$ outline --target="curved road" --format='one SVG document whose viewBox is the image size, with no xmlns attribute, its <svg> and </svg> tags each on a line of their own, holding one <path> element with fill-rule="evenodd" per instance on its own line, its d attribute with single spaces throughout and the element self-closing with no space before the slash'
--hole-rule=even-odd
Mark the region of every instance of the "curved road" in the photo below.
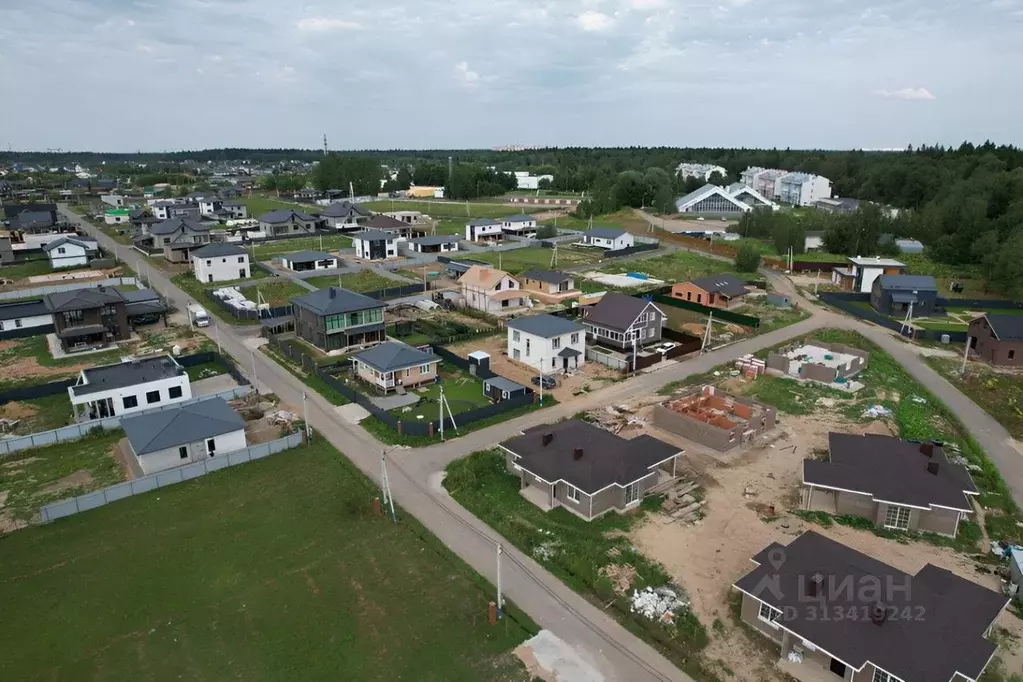
<svg viewBox="0 0 1023 682">
<path fill-rule="evenodd" d="M 568 416 L 585 409 L 614 403 L 655 390 L 665 384 L 708 369 L 734 358 L 827 327 L 854 329 L 884 348 L 957 414 L 998 466 L 1017 500 L 1023 498 L 1023 457 L 1014 448 L 1005 430 L 941 377 L 934 373 L 908 344 L 879 329 L 808 304 L 813 315 L 803 322 L 694 357 L 607 387 L 571 402 L 492 426 L 448 442 L 417 450 L 392 449 L 388 454 L 392 492 L 399 503 L 465 561 L 491 581 L 495 581 L 495 543 L 502 542 L 505 554 L 500 573 L 505 595 L 526 611 L 538 624 L 564 640 L 610 680 L 627 682 L 680 680 L 693 680 L 644 642 L 628 632 L 603 611 L 589 603 L 449 498 L 438 484 L 445 464 L 513 435 L 524 428 Z M 299 405 L 306 394 L 310 425 L 377 482 L 384 447 L 363 430 L 340 419 L 332 405 L 262 353 L 255 353 L 243 342 L 252 336 L 248 329 L 219 325 L 219 341 L 251 379 L 253 370 L 263 391 L 272 391 L 290 404 Z M 138 271 L 148 257 L 114 241 L 62 205 L 59 210 L 65 218 L 91 234 Z M 150 268 L 155 285 L 179 309 L 192 300 L 160 271 Z M 770 273 L 778 288 L 797 296 L 789 281 Z M 214 337 L 216 325 L 200 331 Z"/>
</svg>

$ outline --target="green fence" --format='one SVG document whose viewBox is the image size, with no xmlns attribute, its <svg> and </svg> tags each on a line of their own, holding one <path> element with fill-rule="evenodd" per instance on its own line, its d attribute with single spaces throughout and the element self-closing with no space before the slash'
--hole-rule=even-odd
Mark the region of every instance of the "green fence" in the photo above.
<svg viewBox="0 0 1023 682">
<path fill-rule="evenodd" d="M 712 313 L 715 319 L 727 321 L 756 329 L 760 327 L 760 319 L 754 316 L 746 315 L 723 309 L 711 307 L 696 303 L 663 295 L 659 293 L 651 298 L 656 304 L 694 311 L 706 315 Z"/>
</svg>

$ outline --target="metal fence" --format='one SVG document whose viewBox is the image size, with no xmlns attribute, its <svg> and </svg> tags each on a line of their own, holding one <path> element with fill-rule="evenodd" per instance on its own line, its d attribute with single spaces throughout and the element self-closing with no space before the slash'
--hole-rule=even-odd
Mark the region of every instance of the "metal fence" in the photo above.
<svg viewBox="0 0 1023 682">
<path fill-rule="evenodd" d="M 585 351 L 585 356 L 586 360 L 601 364 L 617 371 L 627 371 L 631 368 L 628 360 L 622 357 L 610 353 L 592 345 L 587 345 Z"/>
<path fill-rule="evenodd" d="M 651 298 L 656 304 L 694 311 L 706 315 L 713 313 L 714 318 L 731 322 L 756 329 L 760 326 L 760 318 L 723 309 L 711 307 L 661 294 L 656 294 Z"/>
<path fill-rule="evenodd" d="M 621 249 L 604 251 L 603 257 L 616 258 L 643 252 L 655 250 L 659 248 L 659 243 L 655 241 L 652 243 L 648 242 L 644 243 L 637 243 L 630 247 L 626 247 Z"/>
<path fill-rule="evenodd" d="M 19 289 L 12 291 L 0 292 L 0 300 L 10 300 L 34 297 L 42 297 L 49 294 L 100 287 L 100 286 L 137 285 L 136 277 L 116 277 L 102 280 L 85 280 L 60 284 Z"/>
<path fill-rule="evenodd" d="M 304 432 L 298 432 L 277 440 L 252 446 L 191 464 L 142 477 L 69 499 L 49 504 L 40 508 L 41 521 L 47 522 L 106 505 L 114 501 L 203 476 L 214 471 L 260 459 L 300 445 L 304 440 Z"/>
<path fill-rule="evenodd" d="M 865 293 L 843 292 L 821 292 L 819 296 L 820 300 L 858 318 L 866 320 L 910 338 L 917 340 L 925 340 L 955 343 L 962 343 L 966 341 L 968 335 L 966 331 L 946 331 L 909 327 L 891 318 L 885 316 L 862 304 L 870 302 L 870 295 Z M 947 299 L 939 299 L 939 303 Z"/>
<path fill-rule="evenodd" d="M 361 292 L 364 295 L 375 299 L 380 300 L 418 294 L 422 294 L 433 288 L 432 283 L 428 282 L 420 282 L 381 289 L 373 291 Z"/>
</svg>

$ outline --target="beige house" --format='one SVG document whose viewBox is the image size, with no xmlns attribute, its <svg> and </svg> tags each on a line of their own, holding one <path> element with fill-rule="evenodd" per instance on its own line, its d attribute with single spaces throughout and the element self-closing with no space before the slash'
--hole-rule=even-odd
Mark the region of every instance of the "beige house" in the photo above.
<svg viewBox="0 0 1023 682">
<path fill-rule="evenodd" d="M 434 355 L 397 341 L 389 341 L 357 353 L 351 358 L 356 375 L 361 379 L 384 393 L 395 391 L 401 392 L 405 389 L 436 381 L 440 359 Z"/>
<path fill-rule="evenodd" d="M 492 267 L 473 265 L 462 276 L 459 280 L 462 294 L 465 298 L 467 307 L 490 313 L 496 313 L 525 306 L 528 295 L 521 289 L 517 280 L 506 272 Z"/>
<path fill-rule="evenodd" d="M 582 292 L 575 287 L 575 283 L 571 274 L 552 270 L 530 270 L 520 274 L 519 278 L 523 290 L 527 292 L 530 296 L 539 300 L 544 303 L 553 304 L 578 297 Z"/>
</svg>

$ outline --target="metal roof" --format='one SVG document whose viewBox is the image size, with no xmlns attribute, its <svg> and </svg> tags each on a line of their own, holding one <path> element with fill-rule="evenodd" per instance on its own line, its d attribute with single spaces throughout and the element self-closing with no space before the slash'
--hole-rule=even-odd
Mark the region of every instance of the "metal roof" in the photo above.
<svg viewBox="0 0 1023 682">
<path fill-rule="evenodd" d="M 361 241 L 388 241 L 396 239 L 394 233 L 381 231 L 382 230 L 372 229 L 370 230 L 364 230 L 351 235 L 351 239 L 357 239 Z"/>
<path fill-rule="evenodd" d="M 509 320 L 505 325 L 509 328 L 545 338 L 550 338 L 568 333 L 582 331 L 586 329 L 579 323 L 569 319 L 545 313 Z"/>
<path fill-rule="evenodd" d="M 185 374 L 185 370 L 169 354 L 96 367 L 82 370 L 84 383 L 71 387 L 73 394 L 77 396 L 131 386 L 171 378 Z"/>
<path fill-rule="evenodd" d="M 1023 315 L 987 313 L 975 319 L 985 318 L 998 340 L 1023 340 Z"/>
<path fill-rule="evenodd" d="M 430 235 L 409 240 L 413 243 L 427 246 L 458 242 L 460 238 L 456 235 Z"/>
<path fill-rule="evenodd" d="M 332 286 L 326 289 L 319 289 L 290 299 L 293 304 L 306 309 L 320 316 L 331 315 L 370 309 L 387 307 L 385 303 L 359 293 L 338 287 Z"/>
<path fill-rule="evenodd" d="M 315 221 L 314 217 L 299 211 L 291 209 L 275 209 L 261 216 L 258 221 L 273 224 L 288 222 L 294 219 L 302 221 Z"/>
<path fill-rule="evenodd" d="M 202 441 L 245 428 L 245 421 L 222 398 L 213 398 L 178 407 L 127 418 L 121 422 L 132 449 L 137 456 Z"/>
<path fill-rule="evenodd" d="M 535 221 L 536 219 L 534 216 L 525 214 L 518 214 L 502 218 L 503 222 L 511 222 L 509 223 L 524 222 Z"/>
<path fill-rule="evenodd" d="M 484 383 L 510 393 L 527 389 L 526 386 L 517 383 L 500 375 L 497 375 L 484 380 Z"/>
<path fill-rule="evenodd" d="M 63 237 L 59 239 L 48 243 L 41 248 L 48 253 L 52 250 L 58 247 L 68 243 L 79 246 L 87 250 L 94 250 L 98 249 L 98 243 L 95 239 L 76 237 Z"/>
<path fill-rule="evenodd" d="M 351 358 L 368 365 L 382 372 L 389 372 L 409 367 L 431 363 L 440 361 L 440 357 L 417 349 L 402 342 L 396 341 L 388 341 L 354 354 Z"/>
<path fill-rule="evenodd" d="M 627 330 L 647 307 L 652 306 L 651 302 L 616 292 L 610 291 L 602 296 L 597 303 L 585 310 L 583 321 L 621 331 Z"/>
<path fill-rule="evenodd" d="M 191 258 L 206 258 L 228 256 L 241 256 L 247 253 L 242 247 L 229 243 L 211 243 L 201 248 L 191 252 Z"/>
<path fill-rule="evenodd" d="M 743 281 L 736 276 L 728 273 L 719 274 L 696 278 L 690 280 L 692 284 L 709 293 L 720 293 L 729 297 L 735 297 L 744 295 L 750 292 L 745 287 Z"/>
<path fill-rule="evenodd" d="M 34 316 L 42 316 L 50 314 L 42 298 L 37 300 L 24 301 L 9 303 L 0 303 L 0 320 L 10 320 Z"/>
<path fill-rule="evenodd" d="M 587 237 L 595 238 L 614 239 L 626 233 L 624 229 L 613 227 L 601 226 L 599 227 L 595 227 L 584 233 Z"/>
<path fill-rule="evenodd" d="M 500 221 L 488 218 L 481 218 L 472 220 L 467 224 L 470 226 L 492 226 L 499 225 L 502 223 Z"/>
<path fill-rule="evenodd" d="M 44 297 L 45 304 L 50 312 L 61 312 L 73 310 L 92 309 L 124 302 L 125 298 L 122 292 L 115 288 L 107 287 L 87 288 L 49 294 Z"/>
<path fill-rule="evenodd" d="M 337 256 L 322 251 L 304 250 L 288 254 L 282 255 L 280 259 L 293 263 L 300 263 L 313 262 L 323 260 L 337 260 Z"/>
<path fill-rule="evenodd" d="M 571 275 L 559 271 L 540 269 L 536 269 L 523 272 L 518 276 L 524 279 L 531 279 L 553 284 L 557 284 L 572 279 Z"/>
<path fill-rule="evenodd" d="M 937 284 L 935 278 L 929 275 L 882 275 L 877 278 L 880 288 L 887 291 L 937 291 Z"/>
<path fill-rule="evenodd" d="M 204 225 L 193 219 L 177 217 L 165 220 L 150 227 L 150 233 L 154 235 L 168 235 L 179 231 L 208 232 L 210 227 Z"/>
</svg>

